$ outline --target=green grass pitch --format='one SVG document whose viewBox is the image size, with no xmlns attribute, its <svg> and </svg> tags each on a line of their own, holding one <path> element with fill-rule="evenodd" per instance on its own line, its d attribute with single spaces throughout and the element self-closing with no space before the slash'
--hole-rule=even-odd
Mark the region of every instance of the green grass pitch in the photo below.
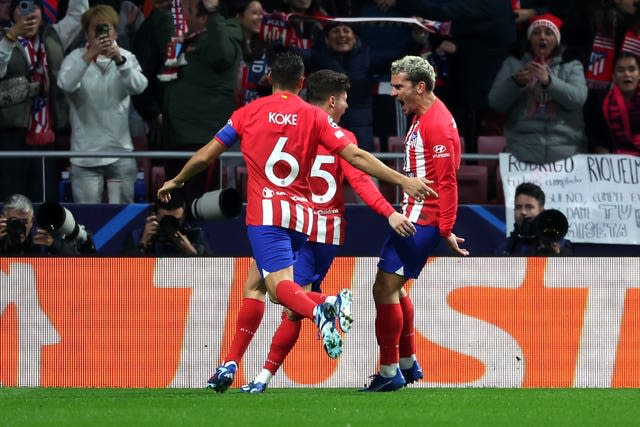
<svg viewBox="0 0 640 427">
<path fill-rule="evenodd" d="M 288 389 L 271 389 L 261 395 L 246 395 L 233 388 L 221 395 L 205 389 L 91 389 L 69 388 L 24 388 L 0 387 L 0 426 L 253 426 L 269 427 L 302 426 L 380 426 L 391 427 L 444 425 L 483 426 L 603 426 L 638 425 L 640 412 L 640 389 L 442 389 L 408 388 L 390 393 L 360 393 L 353 389 L 304 388 Z"/>
</svg>

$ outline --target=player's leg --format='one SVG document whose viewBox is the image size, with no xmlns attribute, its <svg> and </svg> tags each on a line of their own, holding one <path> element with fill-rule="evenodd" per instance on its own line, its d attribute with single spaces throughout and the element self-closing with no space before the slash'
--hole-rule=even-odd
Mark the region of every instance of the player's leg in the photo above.
<svg viewBox="0 0 640 427">
<path fill-rule="evenodd" d="M 308 238 L 302 233 L 280 227 L 266 226 L 249 226 L 247 230 L 258 269 L 265 281 L 266 287 L 272 301 L 279 303 L 299 315 L 312 319 L 320 331 L 325 350 L 331 358 L 336 358 L 342 353 L 342 341 L 334 326 L 335 316 L 335 309 L 330 303 L 316 304 L 299 285 L 294 282 L 293 267 L 294 259 Z"/>
<path fill-rule="evenodd" d="M 207 382 L 207 387 L 221 393 L 227 390 L 232 383 L 238 368 L 238 365 L 242 359 L 250 343 L 262 320 L 264 314 L 264 310 L 266 289 L 264 282 L 260 276 L 256 266 L 255 260 L 252 260 L 243 288 L 243 302 L 236 318 L 236 327 L 230 348 L 224 359 L 224 361 L 216 370 Z"/>
<path fill-rule="evenodd" d="M 399 344 L 399 366 L 407 385 L 416 382 L 424 377 L 423 372 L 416 357 L 416 350 L 414 324 L 414 308 L 412 300 L 403 287 L 400 292 L 400 296 L 399 300 L 403 318 L 402 329 Z"/>
<path fill-rule="evenodd" d="M 392 233 L 383 247 L 378 268 L 379 268 L 373 288 L 373 294 L 376 307 L 376 336 L 380 349 L 380 371 L 366 391 L 392 391 L 405 386 L 406 382 L 401 372 L 399 348 L 403 332 L 413 335 L 413 316 L 407 316 L 406 325 L 402 305 L 400 300 L 402 288 L 408 279 L 417 277 L 424 265 L 428 256 L 438 243 L 439 237 L 437 227 L 417 227 L 417 233 L 411 237 L 403 238 Z M 409 305 L 406 300 L 404 305 L 409 309 Z M 412 314 L 407 311 L 407 315 Z"/>
</svg>

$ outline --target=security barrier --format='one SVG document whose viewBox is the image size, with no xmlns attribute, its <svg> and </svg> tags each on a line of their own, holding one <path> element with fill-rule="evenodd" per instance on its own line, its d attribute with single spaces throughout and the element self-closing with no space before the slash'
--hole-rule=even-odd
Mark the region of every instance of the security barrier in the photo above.
<svg viewBox="0 0 640 427">
<path fill-rule="evenodd" d="M 250 258 L 1 258 L 0 263 L 0 383 L 5 386 L 116 387 L 202 387 L 230 346 Z M 636 258 L 435 258 L 431 259 L 418 280 L 407 284 L 416 309 L 417 355 L 426 374 L 417 387 L 640 387 L 640 268 Z M 361 387 L 377 369 L 377 348 L 374 331 L 375 310 L 371 295 L 377 258 L 338 257 L 324 283 L 326 293 L 335 293 L 344 286 L 354 291 L 354 328 L 344 339 L 344 353 L 336 362 L 325 356 L 312 323 L 305 320 L 300 339 L 270 387 Z M 278 324 L 280 307 L 267 302 L 264 320 L 247 353 L 233 386 L 245 384 L 261 369 L 272 334 Z"/>
</svg>

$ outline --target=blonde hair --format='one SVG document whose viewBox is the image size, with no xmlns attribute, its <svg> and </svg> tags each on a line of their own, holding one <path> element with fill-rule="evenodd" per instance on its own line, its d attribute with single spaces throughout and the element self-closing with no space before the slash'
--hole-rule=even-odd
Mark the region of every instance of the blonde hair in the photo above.
<svg viewBox="0 0 640 427">
<path fill-rule="evenodd" d="M 436 78 L 436 74 L 434 69 L 428 61 L 422 57 L 408 55 L 391 63 L 391 74 L 407 73 L 407 79 L 411 81 L 414 86 L 421 81 L 426 82 L 428 91 L 432 91 L 435 85 Z"/>
<path fill-rule="evenodd" d="M 119 21 L 119 17 L 117 13 L 111 6 L 102 4 L 90 8 L 84 13 L 81 18 L 81 22 L 82 28 L 85 33 L 88 32 L 90 26 L 92 21 L 97 20 L 103 20 L 107 22 L 113 26 L 113 28 L 117 28 Z"/>
</svg>

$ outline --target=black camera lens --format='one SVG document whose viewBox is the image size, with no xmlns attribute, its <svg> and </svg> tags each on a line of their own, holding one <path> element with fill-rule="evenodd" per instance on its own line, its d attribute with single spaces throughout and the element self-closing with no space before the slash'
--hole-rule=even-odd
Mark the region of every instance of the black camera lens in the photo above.
<svg viewBox="0 0 640 427">
<path fill-rule="evenodd" d="M 165 215 L 160 219 L 158 227 L 158 234 L 159 238 L 163 241 L 170 240 L 175 234 L 177 232 L 181 230 L 181 226 L 179 221 L 176 217 L 169 215 Z"/>
<path fill-rule="evenodd" d="M 7 234 L 12 237 L 17 237 L 22 234 L 26 234 L 26 228 L 27 220 L 22 218 L 11 217 L 8 218 L 6 223 L 7 229 Z"/>
</svg>

